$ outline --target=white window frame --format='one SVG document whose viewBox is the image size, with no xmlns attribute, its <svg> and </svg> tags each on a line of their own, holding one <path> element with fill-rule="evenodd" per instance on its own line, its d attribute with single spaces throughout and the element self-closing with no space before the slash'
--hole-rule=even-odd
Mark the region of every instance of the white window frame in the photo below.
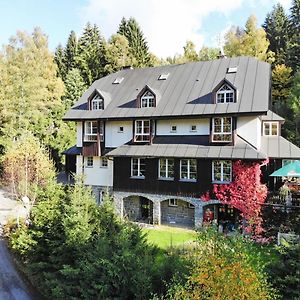
<svg viewBox="0 0 300 300">
<path fill-rule="evenodd" d="M 87 156 L 86 159 L 86 167 L 89 168 L 93 168 L 94 164 L 94 161 L 93 156 Z"/>
<path fill-rule="evenodd" d="M 263 135 L 266 136 L 278 136 L 279 134 L 279 122 L 275 121 L 264 121 L 263 124 Z M 272 134 L 273 125 L 276 125 L 276 134 Z M 269 125 L 269 134 L 267 134 L 265 133 L 266 127 L 266 125 Z"/>
<path fill-rule="evenodd" d="M 226 104 L 227 103 L 234 103 L 235 101 L 235 91 L 229 84 L 225 83 L 219 88 L 219 89 L 216 93 L 216 103 Z M 219 95 L 223 95 L 223 101 L 219 101 L 218 97 Z M 232 101 L 228 101 L 229 95 L 233 96 L 232 97 Z M 230 89 L 228 90 L 221 90 L 225 87 L 223 86 L 226 86 Z"/>
<path fill-rule="evenodd" d="M 213 118 L 212 119 L 212 142 L 232 142 L 232 128 L 233 122 L 232 117 L 215 117 Z M 221 131 L 219 132 L 215 132 L 215 120 L 217 119 L 221 119 Z M 230 119 L 230 132 L 225 132 L 224 129 L 224 120 L 226 119 Z M 214 139 L 215 135 L 221 135 L 230 136 L 230 140 L 216 140 Z"/>
<path fill-rule="evenodd" d="M 135 130 L 134 141 L 137 142 L 149 142 L 151 138 L 151 124 L 150 120 L 135 120 Z M 142 132 L 137 134 L 138 122 L 142 122 L 141 125 Z M 145 133 L 145 127 L 146 129 L 145 122 L 149 122 L 149 133 Z M 141 139 L 137 139 L 138 136 L 142 138 Z"/>
<path fill-rule="evenodd" d="M 131 158 L 131 178 L 141 179 L 145 179 L 145 175 L 140 175 L 142 174 L 141 171 L 141 160 L 144 160 L 144 167 L 145 169 L 146 165 L 146 163 L 145 158 Z M 134 163 L 134 160 L 137 160 L 137 167 L 138 167 L 137 171 L 138 175 L 134 175 L 134 171 L 133 167 Z M 144 173 L 146 170 L 144 169 Z"/>
<path fill-rule="evenodd" d="M 162 180 L 174 180 L 174 159 L 166 158 L 160 158 L 158 162 L 158 178 Z M 165 160 L 165 171 L 166 175 L 165 177 L 161 175 L 161 160 Z M 170 161 L 173 161 L 173 176 L 169 176 L 170 171 L 169 170 Z"/>
<path fill-rule="evenodd" d="M 98 122 L 96 121 L 85 121 L 84 124 L 84 141 L 95 141 L 97 140 L 98 126 Z"/>
<path fill-rule="evenodd" d="M 187 181 L 196 182 L 197 180 L 197 160 L 195 159 L 181 159 L 180 162 L 180 181 Z M 184 160 L 188 161 L 187 162 L 187 178 L 182 178 L 182 165 Z M 196 165 L 196 170 L 195 175 L 196 173 L 196 178 L 191 178 L 191 161 L 195 161 Z"/>
<path fill-rule="evenodd" d="M 172 133 L 176 133 L 177 131 L 177 125 L 171 125 L 170 128 L 170 132 Z M 174 129 L 172 128 L 175 127 Z"/>
<path fill-rule="evenodd" d="M 173 199 L 169 199 L 168 203 L 169 201 L 168 205 L 172 207 L 177 207 L 178 206 L 178 202 L 176 198 L 171 198 Z"/>
<path fill-rule="evenodd" d="M 96 94 L 91 101 L 90 106 L 91 110 L 103 110 L 104 108 L 104 99 L 98 94 Z"/>
<path fill-rule="evenodd" d="M 212 182 L 221 183 L 231 183 L 232 181 L 232 161 L 228 160 L 216 160 L 212 162 Z M 224 164 L 229 162 L 230 164 L 230 180 L 224 180 Z M 215 164 L 217 163 L 221 163 L 221 180 L 219 180 L 215 179 Z"/>
<path fill-rule="evenodd" d="M 101 157 L 100 160 L 100 168 L 108 168 L 108 159 L 105 157 Z M 106 162 L 104 165 L 103 162 Z"/>
<path fill-rule="evenodd" d="M 157 106 L 155 104 L 155 96 L 151 91 L 147 90 L 146 90 L 143 95 L 142 95 L 140 100 L 141 102 L 140 104 L 141 108 L 148 108 Z"/>
</svg>

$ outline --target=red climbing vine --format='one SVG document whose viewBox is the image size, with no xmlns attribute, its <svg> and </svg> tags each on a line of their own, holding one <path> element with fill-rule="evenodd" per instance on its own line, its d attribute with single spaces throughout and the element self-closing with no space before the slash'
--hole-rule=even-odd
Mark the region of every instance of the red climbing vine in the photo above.
<svg viewBox="0 0 300 300">
<path fill-rule="evenodd" d="M 226 204 L 239 210 L 243 219 L 246 221 L 244 225 L 244 230 L 255 235 L 260 235 L 263 231 L 262 225 L 261 208 L 267 196 L 267 189 L 266 185 L 261 183 L 261 171 L 260 167 L 263 166 L 257 162 L 243 162 L 239 160 L 232 164 L 234 179 L 230 184 L 214 184 L 212 192 L 214 194 L 214 198 L 219 200 L 222 204 Z M 208 192 L 201 197 L 204 202 L 209 200 Z M 265 161 L 262 165 L 269 163 Z"/>
</svg>

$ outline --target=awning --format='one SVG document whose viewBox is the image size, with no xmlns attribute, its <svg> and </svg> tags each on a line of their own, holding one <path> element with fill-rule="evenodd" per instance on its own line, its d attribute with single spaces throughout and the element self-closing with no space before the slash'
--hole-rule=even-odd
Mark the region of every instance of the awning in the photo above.
<svg viewBox="0 0 300 300">
<path fill-rule="evenodd" d="M 300 161 L 295 161 L 291 163 L 287 165 L 286 165 L 272 173 L 270 176 L 277 177 L 300 177 Z"/>
</svg>

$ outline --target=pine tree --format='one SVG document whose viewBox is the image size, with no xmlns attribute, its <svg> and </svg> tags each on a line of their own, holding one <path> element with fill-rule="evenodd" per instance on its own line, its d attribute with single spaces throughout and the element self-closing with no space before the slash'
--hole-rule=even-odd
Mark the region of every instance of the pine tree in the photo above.
<svg viewBox="0 0 300 300">
<path fill-rule="evenodd" d="M 101 35 L 99 29 L 96 25 L 92 26 L 89 22 L 84 29 L 84 31 L 78 42 L 78 54 L 76 60 L 77 67 L 80 71 L 85 83 L 89 86 L 96 80 L 100 78 L 106 74 L 104 68 L 106 64 L 105 55 L 105 40 Z"/>
<path fill-rule="evenodd" d="M 65 78 L 66 72 L 67 72 L 66 69 L 64 55 L 64 49 L 60 43 L 56 49 L 54 56 L 54 60 L 57 66 L 57 74 L 61 79 Z"/>
<path fill-rule="evenodd" d="M 78 45 L 76 35 L 74 31 L 71 31 L 65 48 L 64 51 L 63 59 L 64 65 L 66 69 L 66 74 L 71 70 L 74 68 L 76 68 L 76 58 L 78 50 Z M 65 78 L 61 78 L 64 80 L 65 82 Z"/>
<path fill-rule="evenodd" d="M 152 65 L 151 54 L 149 53 L 149 49 L 147 43 L 145 39 L 142 31 L 136 20 L 133 18 L 129 18 L 128 22 L 125 18 L 122 18 L 119 28 L 117 33 L 123 35 L 127 38 L 132 56 L 135 58 L 135 67 L 144 67 Z"/>
<path fill-rule="evenodd" d="M 291 13 L 289 19 L 289 36 L 290 38 L 288 46 L 287 55 L 287 64 L 296 72 L 300 67 L 300 0 L 293 0 L 292 5 L 290 11 Z"/>
<path fill-rule="evenodd" d="M 286 53 L 288 40 L 288 25 L 289 21 L 284 9 L 279 2 L 273 9 L 270 13 L 267 14 L 263 27 L 266 32 L 266 36 L 270 43 L 269 50 L 275 53 L 276 57 L 276 64 L 285 64 Z"/>
<path fill-rule="evenodd" d="M 232 28 L 226 35 L 226 39 L 224 48 L 225 54 L 231 57 L 236 56 L 243 56 L 243 55 L 256 57 L 261 60 L 270 62 L 274 60 L 273 57 L 274 53 L 268 51 L 269 43 L 268 39 L 266 37 L 266 33 L 263 28 L 257 28 L 257 22 L 256 17 L 252 15 L 248 19 L 245 26 L 245 30 L 243 31 L 237 28 Z"/>
</svg>

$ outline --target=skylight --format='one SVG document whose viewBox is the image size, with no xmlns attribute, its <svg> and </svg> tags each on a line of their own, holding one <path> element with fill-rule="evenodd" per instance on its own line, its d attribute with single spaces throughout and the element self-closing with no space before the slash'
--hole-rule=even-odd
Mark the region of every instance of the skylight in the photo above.
<svg viewBox="0 0 300 300">
<path fill-rule="evenodd" d="M 167 74 L 161 74 L 158 78 L 158 80 L 166 80 L 168 78 L 169 74 L 170 73 L 165 73 Z"/>
<path fill-rule="evenodd" d="M 236 73 L 237 71 L 237 67 L 230 67 L 227 69 L 227 73 Z"/>
<path fill-rule="evenodd" d="M 117 77 L 113 82 L 113 84 L 119 84 L 125 79 L 122 77 Z"/>
</svg>

